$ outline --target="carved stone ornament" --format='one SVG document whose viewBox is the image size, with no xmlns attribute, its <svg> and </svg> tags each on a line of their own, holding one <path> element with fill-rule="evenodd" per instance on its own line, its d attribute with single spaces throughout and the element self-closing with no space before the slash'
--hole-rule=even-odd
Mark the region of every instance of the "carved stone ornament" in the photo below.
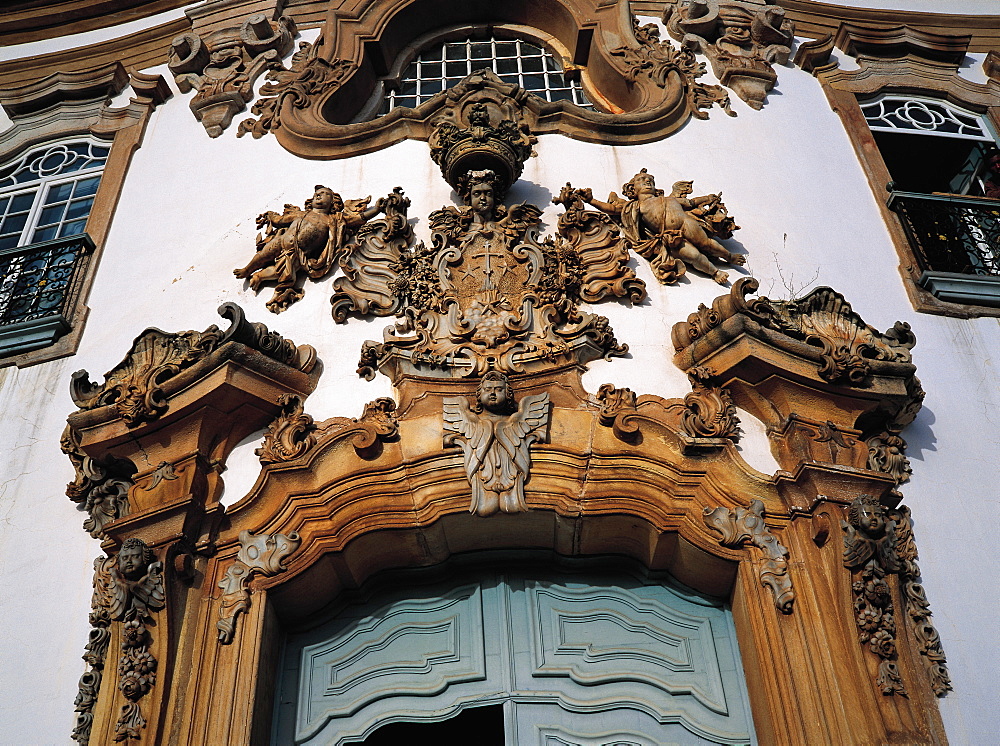
<svg viewBox="0 0 1000 746">
<path fill-rule="evenodd" d="M 164 608 L 165 602 L 161 562 L 157 561 L 151 549 L 139 538 L 129 538 L 116 556 L 95 560 L 94 592 L 90 620 L 92 627 L 84 658 L 89 667 L 81 679 L 80 690 L 76 701 L 77 721 L 72 738 L 82 744 L 88 744 L 93 719 L 92 713 L 99 691 L 111 635 L 110 626 L 112 622 L 121 622 L 121 648 L 118 660 L 118 687 L 127 702 L 122 706 L 115 728 L 114 742 L 139 740 L 147 723 L 139 704 L 156 683 L 157 661 L 150 650 L 151 638 L 149 627 L 154 624 L 154 613 Z"/>
<path fill-rule="evenodd" d="M 871 497 L 863 495 L 854 500 L 847 510 L 847 521 L 841 521 L 844 532 L 844 564 L 856 576 L 852 586 L 856 622 L 859 630 L 859 641 L 880 658 L 876 683 L 884 695 L 907 694 L 898 670 L 896 644 L 897 626 L 892 587 L 886 578 L 890 575 L 898 575 L 902 592 L 905 612 L 904 616 L 918 642 L 918 647 L 934 692 L 940 697 L 952 688 L 938 634 L 930 621 L 929 605 L 921 585 L 915 545 L 912 534 L 912 525 L 908 508 L 887 509 Z"/>
<path fill-rule="evenodd" d="M 238 616 L 250 608 L 249 582 L 255 574 L 271 577 L 286 570 L 285 559 L 298 548 L 300 541 L 298 534 L 260 534 L 255 536 L 244 530 L 239 533 L 240 548 L 236 560 L 231 563 L 219 585 L 223 592 L 219 609 L 220 618 L 217 623 L 218 639 L 223 644 L 231 643 L 235 635 Z"/>
<path fill-rule="evenodd" d="M 471 512 L 485 517 L 500 511 L 512 513 L 528 511 L 524 496 L 524 485 L 529 476 L 530 464 L 530 445 L 537 441 L 545 442 L 550 413 L 549 393 L 524 396 L 518 404 L 506 375 L 492 371 L 483 376 L 476 393 L 476 402 L 471 405 L 464 397 L 447 397 L 443 399 L 444 446 L 458 444 L 462 449 L 466 471 L 472 490 Z"/>
<path fill-rule="evenodd" d="M 693 391 L 684 397 L 685 410 L 682 416 L 682 425 L 685 433 L 692 437 L 701 438 L 724 438 L 736 442 L 739 438 L 739 419 L 730 394 L 727 389 L 712 385 L 713 375 L 710 369 L 703 367 L 694 367 L 687 372 Z"/>
<path fill-rule="evenodd" d="M 723 546 L 738 548 L 748 541 L 762 551 L 765 558 L 760 570 L 761 584 L 771 590 L 776 608 L 784 614 L 791 614 L 796 596 L 788 572 L 788 551 L 769 530 L 764 521 L 764 503 L 757 499 L 752 499 L 749 508 L 740 507 L 733 510 L 721 507 L 704 509 L 705 524 L 720 536 L 720 542 Z"/>
<path fill-rule="evenodd" d="M 649 260 L 655 276 L 664 284 L 675 284 L 684 274 L 689 266 L 707 275 L 720 284 L 728 282 L 728 274 L 716 268 L 711 258 L 739 266 L 745 264 L 746 258 L 742 255 L 730 253 L 717 239 L 729 239 L 739 227 L 728 214 L 719 194 L 691 198 L 692 181 L 677 181 L 669 195 L 656 188 L 654 177 L 643 169 L 622 186 L 623 198 L 612 192 L 606 202 L 594 199 L 592 189 L 578 190 L 583 200 L 613 217 L 620 226 L 625 246 Z"/>
<path fill-rule="evenodd" d="M 290 17 L 282 16 L 272 23 L 262 12 L 247 19 L 241 26 L 212 32 L 203 37 L 195 33 L 185 33 L 175 38 L 171 45 L 168 64 L 181 92 L 197 91 L 190 104 L 191 111 L 203 125 L 210 137 L 218 137 L 230 124 L 234 115 L 246 109 L 246 104 L 253 99 L 253 84 L 265 70 L 282 69 L 282 60 L 291 50 L 296 31 L 294 22 Z"/>
<path fill-rule="evenodd" d="M 628 388 L 617 388 L 609 383 L 600 385 L 596 397 L 600 405 L 598 417 L 600 423 L 605 426 L 611 427 L 617 438 L 628 441 L 636 437 L 639 431 L 639 426 L 637 420 L 637 395 Z"/>
<path fill-rule="evenodd" d="M 636 17 L 632 16 L 633 30 L 638 46 L 625 45 L 611 51 L 612 55 L 621 57 L 626 67 L 626 77 L 634 83 L 641 77 L 646 77 L 661 88 L 676 85 L 679 78 L 683 82 L 685 99 L 692 116 L 699 119 L 708 119 L 708 114 L 702 110 L 718 104 L 729 116 L 736 116 L 730 107 L 729 97 L 721 86 L 696 82 L 705 72 L 705 65 L 697 61 L 694 52 L 686 45 L 678 49 L 668 42 L 660 40 L 660 29 L 654 24 L 640 25 Z"/>
<path fill-rule="evenodd" d="M 257 227 L 266 231 L 257 235 L 255 254 L 246 266 L 233 270 L 237 278 L 248 278 L 250 288 L 256 292 L 262 283 L 275 283 L 274 294 L 265 306 L 274 313 L 280 313 L 303 297 L 304 292 L 300 284 L 300 275 L 305 273 L 312 279 L 319 279 L 331 271 L 344 254 L 359 228 L 384 208 L 385 200 L 380 199 L 374 207 L 369 207 L 371 198 L 344 201 L 338 193 L 323 185 L 316 185 L 312 196 L 302 209 L 287 203 L 282 214 L 270 211 L 257 216 Z"/>
<path fill-rule="evenodd" d="M 333 417 L 317 425 L 312 417 L 304 413 L 301 398 L 294 395 L 282 395 L 279 399 L 282 411 L 265 432 L 264 443 L 255 453 L 264 465 L 288 462 L 304 456 L 319 443 L 335 439 L 352 438 L 352 445 L 361 456 L 378 455 L 373 449 L 375 445 L 397 435 L 398 425 L 394 414 L 396 405 L 392 399 L 383 397 L 366 404 L 361 418 Z"/>
<path fill-rule="evenodd" d="M 685 321 L 674 325 L 671 335 L 675 350 L 679 352 L 711 330 L 737 314 L 743 314 L 761 325 L 817 348 L 819 356 L 819 376 L 828 382 L 854 386 L 864 385 L 871 374 L 871 360 L 898 363 L 912 363 L 911 351 L 916 341 L 908 323 L 897 321 L 891 329 L 881 332 L 866 324 L 841 294 L 827 287 L 816 288 L 801 298 L 785 301 L 777 301 L 762 297 L 749 301 L 745 297 L 757 290 L 758 282 L 752 278 L 742 278 L 734 284 L 730 293 L 716 299 L 710 308 L 703 305 Z"/>
<path fill-rule="evenodd" d="M 674 6 L 667 6 L 664 17 L 668 31 L 673 38 L 681 42 L 684 48 L 700 52 L 709 58 L 716 76 L 723 85 L 730 88 L 754 109 L 761 109 L 769 92 L 778 78 L 772 65 L 787 63 L 794 37 L 794 24 L 785 18 L 785 11 L 780 6 L 767 4 L 761 0 L 674 0 Z"/>
<path fill-rule="evenodd" d="M 71 394 L 75 404 L 83 411 L 111 405 L 129 427 L 160 418 L 168 409 L 168 394 L 173 379 L 223 345 L 231 341 L 239 342 L 280 362 L 308 373 L 315 366 L 316 350 L 306 345 L 297 347 L 294 343 L 270 331 L 263 324 L 247 322 L 240 306 L 226 302 L 219 309 L 220 314 L 231 321 L 231 327 L 223 332 L 214 324 L 203 332 L 192 331 L 169 333 L 153 328 L 147 329 L 136 338 L 124 360 L 105 375 L 105 382 L 99 385 L 90 381 L 87 371 L 78 371 L 72 375 Z"/>
<path fill-rule="evenodd" d="M 132 477 L 137 470 L 129 460 L 110 457 L 102 461 L 88 456 L 80 449 L 77 433 L 67 424 L 60 441 L 61 450 L 70 458 L 75 470 L 75 479 L 67 485 L 66 494 L 80 509 L 88 514 L 82 526 L 93 538 L 102 538 L 104 526 L 109 522 L 129 514 L 128 492 L 133 485 Z"/>
<path fill-rule="evenodd" d="M 580 362 L 627 353 L 627 347 L 618 344 L 605 318 L 580 310 L 581 288 L 587 288 L 588 297 L 642 297 L 645 289 L 625 265 L 620 250 L 609 248 L 617 236 L 613 225 L 596 220 L 586 225 L 595 229 L 587 233 L 574 226 L 556 238 L 537 239 L 541 210 L 530 203 L 505 207 L 498 202 L 509 185 L 492 170 L 467 172 L 458 182 L 466 207 L 445 207 L 430 214 L 431 244 L 408 247 L 411 235 L 405 211 L 409 203 L 401 195 L 385 204 L 386 220 L 373 222 L 341 264 L 345 274 L 335 282 L 334 318 L 340 322 L 350 315 L 398 315 L 396 327 L 386 332 L 383 343 L 367 342 L 364 347 L 358 373 L 370 380 L 379 368 L 439 370 L 446 376 L 478 377 L 491 369 L 510 374 L 573 360 Z"/>
</svg>

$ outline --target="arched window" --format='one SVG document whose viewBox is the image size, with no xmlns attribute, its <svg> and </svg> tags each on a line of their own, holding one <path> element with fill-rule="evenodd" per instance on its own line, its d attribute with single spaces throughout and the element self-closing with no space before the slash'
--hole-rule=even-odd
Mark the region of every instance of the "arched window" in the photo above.
<svg viewBox="0 0 1000 746">
<path fill-rule="evenodd" d="M 479 69 L 489 69 L 496 73 L 503 81 L 516 84 L 547 101 L 568 101 L 582 107 L 592 107 L 579 82 L 567 78 L 558 59 L 536 43 L 520 39 L 501 39 L 491 37 L 487 39 L 470 38 L 434 44 L 423 49 L 400 75 L 398 89 L 386 90 L 377 115 L 383 115 L 398 106 L 415 107 Z"/>
<path fill-rule="evenodd" d="M 34 148 L 18 158 L 0 167 L 0 355 L 16 354 L 48 345 L 69 330 L 72 311 L 94 244 L 84 232 L 109 152 L 109 146 L 91 138 L 77 138 Z"/>
</svg>

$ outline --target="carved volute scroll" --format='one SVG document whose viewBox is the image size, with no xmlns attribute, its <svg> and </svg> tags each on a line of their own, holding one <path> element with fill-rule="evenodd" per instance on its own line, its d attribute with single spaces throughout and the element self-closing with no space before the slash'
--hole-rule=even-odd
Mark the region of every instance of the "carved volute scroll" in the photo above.
<svg viewBox="0 0 1000 746">
<path fill-rule="evenodd" d="M 659 28 L 654 24 L 640 25 L 632 15 L 633 33 L 638 46 L 625 45 L 612 50 L 611 54 L 621 58 L 626 67 L 626 78 L 635 83 L 646 79 L 661 88 L 667 88 L 677 84 L 678 80 L 682 81 L 685 100 L 692 116 L 699 119 L 707 119 L 708 115 L 704 110 L 718 104 L 729 116 L 735 116 L 731 109 L 728 96 L 721 86 L 696 82 L 705 72 L 703 64 L 698 62 L 689 44 L 678 48 L 665 41 L 661 41 Z"/>
<path fill-rule="evenodd" d="M 631 440 L 638 434 L 639 430 L 637 419 L 637 398 L 634 392 L 627 388 L 616 388 L 611 383 L 601 384 L 596 395 L 597 400 L 600 404 L 599 421 L 604 426 L 611 427 L 616 436 L 623 440 Z"/>
<path fill-rule="evenodd" d="M 524 485 L 529 476 L 531 443 L 545 440 L 550 414 L 549 393 L 526 396 L 517 402 L 507 376 L 493 371 L 483 376 L 477 389 L 476 402 L 471 406 L 465 398 L 443 398 L 444 445 L 458 444 L 462 449 L 466 472 L 472 488 L 471 512 L 487 517 L 499 511 L 514 513 L 528 510 L 524 495 Z"/>
<path fill-rule="evenodd" d="M 255 574 L 270 577 L 286 570 L 285 559 L 298 548 L 300 542 L 297 534 L 260 534 L 255 536 L 244 530 L 239 536 L 240 548 L 236 560 L 231 563 L 219 585 L 223 592 L 219 606 L 219 618 L 217 622 L 218 640 L 223 644 L 229 644 L 233 640 L 239 615 L 245 613 L 250 606 L 250 596 L 249 583 Z"/>
<path fill-rule="evenodd" d="M 764 560 L 760 569 L 760 583 L 771 590 L 776 608 L 784 614 L 791 614 L 796 595 L 788 571 L 788 551 L 769 530 L 764 521 L 764 503 L 757 499 L 752 499 L 749 508 L 738 507 L 734 510 L 720 507 L 704 509 L 704 519 L 707 526 L 720 536 L 719 542 L 726 547 L 739 548 L 749 541 L 763 553 Z"/>
<path fill-rule="evenodd" d="M 778 78 L 772 65 L 787 62 L 794 36 L 794 24 L 785 18 L 785 10 L 777 5 L 766 4 L 763 0 L 673 0 L 674 5 L 667 7 L 664 17 L 670 35 L 688 49 L 698 51 L 709 58 L 716 76 L 723 85 L 730 88 L 753 108 L 761 109 L 769 92 Z"/>
<path fill-rule="evenodd" d="M 713 374 L 710 369 L 703 367 L 694 367 L 687 372 L 693 391 L 684 397 L 685 410 L 682 417 L 682 426 L 688 435 L 698 438 L 724 438 L 736 442 L 739 438 L 739 419 L 730 394 L 726 389 L 713 385 Z"/>
<path fill-rule="evenodd" d="M 204 36 L 191 32 L 176 37 L 171 44 L 168 64 L 182 93 L 197 90 L 189 106 L 195 116 L 204 126 L 210 137 L 219 137 L 230 124 L 234 115 L 245 110 L 247 103 L 253 99 L 253 86 L 259 76 L 266 70 L 282 69 L 282 58 L 290 52 L 296 31 L 294 22 L 290 17 L 282 16 L 275 21 L 269 21 L 266 14 L 259 13 L 250 17 L 239 26 L 212 32 Z"/>
<path fill-rule="evenodd" d="M 863 495 L 853 501 L 847 511 L 847 520 L 841 523 L 844 530 L 844 564 L 852 573 L 855 617 L 859 631 L 859 641 L 880 659 L 876 683 L 883 695 L 906 694 L 897 663 L 897 618 L 893 587 L 888 580 L 889 575 L 899 575 L 905 612 L 902 616 L 913 632 L 933 689 L 941 697 L 952 688 L 938 634 L 930 622 L 929 605 L 919 583 L 919 570 L 915 563 L 916 551 L 908 508 L 887 509 L 869 496 Z"/>
<path fill-rule="evenodd" d="M 232 322 L 231 327 L 223 333 L 215 324 L 200 332 L 167 333 L 157 329 L 148 329 L 137 337 L 125 359 L 105 375 L 105 382 L 99 385 L 91 382 L 86 370 L 72 374 L 71 393 L 75 404 L 83 411 L 112 405 L 117 415 L 130 427 L 161 417 L 169 409 L 168 392 L 176 387 L 171 385 L 172 380 L 228 342 L 239 342 L 275 360 L 308 373 L 315 366 L 315 350 L 308 346 L 297 346 L 289 340 L 271 332 L 262 324 L 247 322 L 242 310 L 233 303 L 225 303 L 219 313 Z"/>
<path fill-rule="evenodd" d="M 338 193 L 323 185 L 316 185 L 312 196 L 302 209 L 287 203 L 282 214 L 270 211 L 257 216 L 257 227 L 265 229 L 265 233 L 257 236 L 255 254 L 246 266 L 234 270 L 235 277 L 248 279 L 250 289 L 257 291 L 262 283 L 275 283 L 274 294 L 265 306 L 274 313 L 282 312 L 305 295 L 300 283 L 300 275 L 305 274 L 312 279 L 322 278 L 341 262 L 357 231 L 369 220 L 383 210 L 386 200 L 380 199 L 375 206 L 369 206 L 371 198 L 344 201 Z"/>
<path fill-rule="evenodd" d="M 127 460 L 110 457 L 104 461 L 89 457 L 80 449 L 78 434 L 67 424 L 60 442 L 61 449 L 70 459 L 75 469 L 75 479 L 67 485 L 66 494 L 80 509 L 88 514 L 88 518 L 84 520 L 83 527 L 93 538 L 102 538 L 105 524 L 116 519 L 126 516 L 129 512 L 128 492 L 133 485 L 132 477 L 136 471 L 136 466 Z"/>
</svg>

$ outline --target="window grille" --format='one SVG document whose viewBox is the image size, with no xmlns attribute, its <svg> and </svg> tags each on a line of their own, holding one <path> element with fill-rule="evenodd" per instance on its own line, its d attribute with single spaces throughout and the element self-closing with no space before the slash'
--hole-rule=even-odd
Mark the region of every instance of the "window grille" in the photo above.
<svg viewBox="0 0 1000 746">
<path fill-rule="evenodd" d="M 473 39 L 448 42 L 423 50 L 402 74 L 399 89 L 387 91 L 378 114 L 383 115 L 398 106 L 416 107 L 436 94 L 455 84 L 476 70 L 490 69 L 503 81 L 516 84 L 548 101 L 569 101 L 579 106 L 591 108 L 592 104 L 586 97 L 579 82 L 567 80 L 557 59 L 543 48 L 524 40 L 491 38 L 487 40 Z"/>
<path fill-rule="evenodd" d="M 992 142 L 993 138 L 984 125 L 981 115 L 958 108 L 944 101 L 894 96 L 884 96 L 872 101 L 859 103 L 870 128 L 874 131 L 932 135 Z"/>
<path fill-rule="evenodd" d="M 110 148 L 87 137 L 38 147 L 15 160 L 0 167 L 0 355 L 14 354 L 49 345 L 70 328 L 81 284 L 94 248 L 93 241 L 83 232 L 90 214 Z"/>
</svg>

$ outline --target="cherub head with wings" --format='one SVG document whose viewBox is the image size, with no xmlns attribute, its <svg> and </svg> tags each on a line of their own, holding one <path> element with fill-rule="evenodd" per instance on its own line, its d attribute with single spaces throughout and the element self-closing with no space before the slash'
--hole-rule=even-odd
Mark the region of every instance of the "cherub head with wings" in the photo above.
<svg viewBox="0 0 1000 746">
<path fill-rule="evenodd" d="M 140 539 L 133 537 L 125 541 L 118 555 L 117 564 L 118 570 L 125 579 L 131 581 L 137 581 L 147 574 L 148 567 L 155 560 L 155 556 L 151 549 Z"/>
<path fill-rule="evenodd" d="M 493 170 L 476 170 L 467 172 L 458 179 L 458 191 L 465 205 L 472 205 L 473 199 L 473 192 L 476 187 L 488 186 L 491 191 L 494 205 L 502 205 L 506 195 L 506 185 Z"/>
<path fill-rule="evenodd" d="M 517 410 L 513 389 L 506 375 L 497 371 L 490 371 L 483 376 L 477 389 L 476 402 L 473 409 L 478 412 L 485 410 L 495 414 L 510 414 Z"/>
</svg>

